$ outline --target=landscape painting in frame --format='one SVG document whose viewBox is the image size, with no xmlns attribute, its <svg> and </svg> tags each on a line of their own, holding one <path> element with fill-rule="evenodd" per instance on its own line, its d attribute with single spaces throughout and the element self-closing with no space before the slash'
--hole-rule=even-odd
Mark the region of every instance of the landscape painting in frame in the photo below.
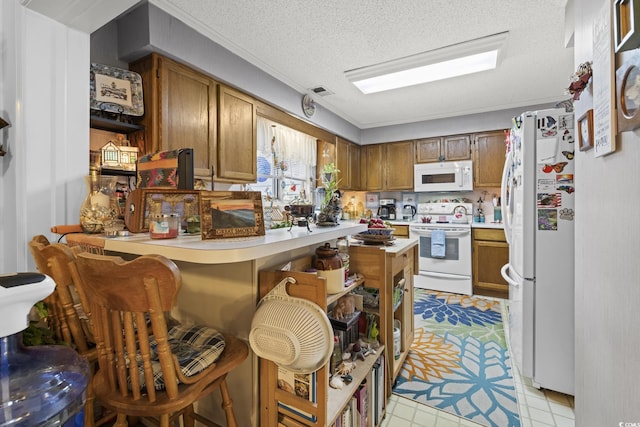
<svg viewBox="0 0 640 427">
<path fill-rule="evenodd" d="M 261 193 L 246 191 L 233 192 L 229 191 L 202 191 L 201 196 L 201 231 L 202 239 L 220 239 L 257 236 L 265 235 Z"/>
</svg>

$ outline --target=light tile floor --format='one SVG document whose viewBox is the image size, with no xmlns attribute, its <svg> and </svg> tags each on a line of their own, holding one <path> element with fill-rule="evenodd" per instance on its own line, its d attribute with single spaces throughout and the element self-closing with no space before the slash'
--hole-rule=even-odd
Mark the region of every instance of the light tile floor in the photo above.
<svg viewBox="0 0 640 427">
<path fill-rule="evenodd" d="M 517 399 L 520 413 L 521 427 L 575 427 L 574 406 L 574 400 L 572 396 L 548 390 L 541 390 L 534 387 L 530 379 L 522 377 L 515 366 L 512 370 L 517 393 Z M 481 425 L 476 423 L 433 408 L 393 394 L 387 404 L 386 416 L 381 427 L 468 427 Z M 509 323 L 505 322 L 505 329 Z"/>
</svg>

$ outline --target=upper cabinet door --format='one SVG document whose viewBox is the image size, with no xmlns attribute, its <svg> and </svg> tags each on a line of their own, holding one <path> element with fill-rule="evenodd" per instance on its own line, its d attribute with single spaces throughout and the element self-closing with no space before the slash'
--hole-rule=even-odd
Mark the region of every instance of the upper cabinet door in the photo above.
<svg viewBox="0 0 640 427">
<path fill-rule="evenodd" d="M 183 148 L 194 148 L 194 175 L 209 176 L 214 157 L 216 114 L 216 82 L 210 78 L 187 67 L 165 58 L 159 58 L 159 102 L 158 142 L 160 150 L 171 150 Z"/>
<path fill-rule="evenodd" d="M 257 177 L 256 156 L 257 148 L 256 115 L 256 107 L 252 98 L 240 92 L 220 84 L 219 89 L 219 128 L 217 154 L 217 166 L 216 174 L 218 178 L 235 182 L 241 181 L 254 182 Z"/>
<path fill-rule="evenodd" d="M 414 187 L 414 178 L 413 180 L 414 170 L 413 166 L 414 160 L 414 141 L 404 141 L 385 144 L 385 148 L 386 154 L 384 159 L 385 167 L 385 190 L 393 191 L 394 190 L 412 190 Z"/>
<path fill-rule="evenodd" d="M 423 163 L 436 162 L 441 161 L 441 154 L 442 138 L 438 137 L 436 138 L 430 138 L 417 140 L 415 143 L 416 145 L 416 163 Z"/>
<path fill-rule="evenodd" d="M 350 178 L 351 190 L 361 190 L 360 167 L 360 146 L 351 142 L 349 145 L 349 170 Z"/>
<path fill-rule="evenodd" d="M 336 166 L 340 172 L 339 172 L 338 176 L 340 181 L 339 184 L 339 188 L 342 190 L 347 190 L 351 189 L 350 159 L 349 158 L 349 142 L 337 136 L 336 141 Z"/>
<path fill-rule="evenodd" d="M 471 159 L 471 139 L 470 135 L 455 135 L 449 136 L 421 139 L 416 141 L 416 163 L 424 163 L 444 161 L 448 161 L 467 160 Z"/>
<path fill-rule="evenodd" d="M 448 136 L 443 138 L 442 153 L 444 156 L 444 160 L 449 161 L 467 160 L 471 159 L 471 139 L 470 135 L 456 135 L 454 136 Z"/>
<path fill-rule="evenodd" d="M 476 134 L 474 140 L 473 161 L 474 159 L 474 187 L 500 187 L 501 183 L 506 151 L 504 131 L 498 131 Z"/>
<path fill-rule="evenodd" d="M 383 178 L 383 150 L 384 144 L 374 144 L 372 145 L 366 145 L 361 147 L 362 153 L 363 153 L 361 157 L 362 161 L 361 167 L 364 173 L 360 175 L 365 177 L 361 184 L 362 188 L 369 191 L 379 191 L 383 190 L 384 181 Z"/>
</svg>

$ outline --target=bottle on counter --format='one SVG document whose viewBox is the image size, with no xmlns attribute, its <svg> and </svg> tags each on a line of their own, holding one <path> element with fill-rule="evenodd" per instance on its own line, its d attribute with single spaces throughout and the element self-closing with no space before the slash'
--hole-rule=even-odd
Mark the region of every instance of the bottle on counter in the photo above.
<svg viewBox="0 0 640 427">
<path fill-rule="evenodd" d="M 362 202 L 363 201 L 358 201 L 356 211 L 356 218 L 362 218 L 364 215 L 365 209 L 364 211 L 364 206 Z"/>
<path fill-rule="evenodd" d="M 338 369 L 338 367 L 342 361 L 342 349 L 341 351 L 340 341 L 338 336 L 334 336 L 334 346 L 331 358 L 331 375 L 335 374 Z"/>
</svg>

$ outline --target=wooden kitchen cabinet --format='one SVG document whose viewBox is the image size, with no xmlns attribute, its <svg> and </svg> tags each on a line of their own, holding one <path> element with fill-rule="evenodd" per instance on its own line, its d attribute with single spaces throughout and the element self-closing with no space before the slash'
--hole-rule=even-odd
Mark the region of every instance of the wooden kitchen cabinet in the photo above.
<svg viewBox="0 0 640 427">
<path fill-rule="evenodd" d="M 341 138 L 337 137 L 336 140 L 336 166 L 340 172 L 338 173 L 338 177 L 340 181 L 339 186 L 340 190 L 346 190 L 351 189 L 350 159 L 349 158 L 349 142 Z"/>
<path fill-rule="evenodd" d="M 503 265 L 509 262 L 509 247 L 502 229 L 477 228 L 473 228 L 472 233 L 472 274 L 473 294 L 487 294 L 498 297 L 507 298 L 509 289 L 507 282 L 502 277 L 500 271 Z"/>
<path fill-rule="evenodd" d="M 386 346 L 388 358 L 389 386 L 387 387 L 388 397 L 391 393 L 393 384 L 407 356 L 413 340 L 414 332 L 413 307 L 413 275 L 418 269 L 418 243 L 414 241 L 400 246 L 397 250 L 361 245 L 349 247 L 350 263 L 350 271 L 355 271 L 364 276 L 364 286 L 368 288 L 374 288 L 379 290 L 379 307 L 377 312 L 380 319 L 380 343 Z M 393 337 L 395 320 L 399 321 L 401 330 L 400 351 L 398 358 L 394 357 Z"/>
<path fill-rule="evenodd" d="M 221 85 L 209 76 L 156 53 L 151 54 L 130 64 L 129 69 L 142 75 L 145 113 L 142 122 L 146 129 L 147 142 L 144 154 L 182 148 L 194 148 L 194 175 L 210 178 L 214 169 L 214 179 L 229 182 L 251 182 L 256 180 L 256 115 L 254 106 L 251 98 L 239 92 Z"/>
<path fill-rule="evenodd" d="M 415 143 L 416 156 L 415 163 L 424 163 L 444 161 L 448 161 L 467 160 L 471 159 L 471 135 L 454 135 L 416 140 Z"/>
<path fill-rule="evenodd" d="M 194 148 L 194 174 L 208 177 L 215 160 L 213 150 L 216 144 L 216 82 L 211 78 L 163 56 L 154 53 L 130 64 L 130 69 L 142 75 L 144 99 L 144 110 L 143 123 L 147 130 L 147 145 L 145 154 L 182 148 Z"/>
<path fill-rule="evenodd" d="M 360 150 L 359 146 L 353 143 L 339 137 L 336 137 L 336 166 L 340 171 L 338 175 L 340 181 L 339 188 L 342 190 L 360 190 L 361 185 L 360 172 Z"/>
<path fill-rule="evenodd" d="M 375 144 L 371 145 L 366 145 L 361 147 L 361 189 L 368 191 L 382 191 L 384 183 L 382 170 L 383 160 L 383 144 Z"/>
<path fill-rule="evenodd" d="M 384 173 L 384 190 L 390 191 L 403 190 L 413 190 L 414 186 L 413 174 L 414 154 L 414 141 L 403 141 L 384 144 L 384 165 L 383 169 Z M 374 167 L 374 165 L 368 165 L 368 167 Z"/>
<path fill-rule="evenodd" d="M 218 118 L 217 158 L 215 172 L 218 179 L 230 182 L 255 182 L 257 177 L 257 125 L 256 108 L 252 98 L 238 91 L 220 84 L 219 89 L 218 107 L 219 111 Z"/>
<path fill-rule="evenodd" d="M 474 188 L 491 187 L 500 187 L 501 183 L 506 151 L 505 142 L 505 134 L 503 130 L 489 132 L 474 135 L 473 159 L 474 167 Z"/>
<path fill-rule="evenodd" d="M 361 190 L 361 184 L 360 173 L 361 165 L 360 146 L 353 143 L 349 143 L 348 147 L 349 157 L 349 166 L 350 188 L 353 191 Z"/>
<path fill-rule="evenodd" d="M 392 224 L 393 228 L 395 228 L 393 235 L 397 238 L 408 238 L 409 236 L 409 225 L 397 224 Z"/>
</svg>

